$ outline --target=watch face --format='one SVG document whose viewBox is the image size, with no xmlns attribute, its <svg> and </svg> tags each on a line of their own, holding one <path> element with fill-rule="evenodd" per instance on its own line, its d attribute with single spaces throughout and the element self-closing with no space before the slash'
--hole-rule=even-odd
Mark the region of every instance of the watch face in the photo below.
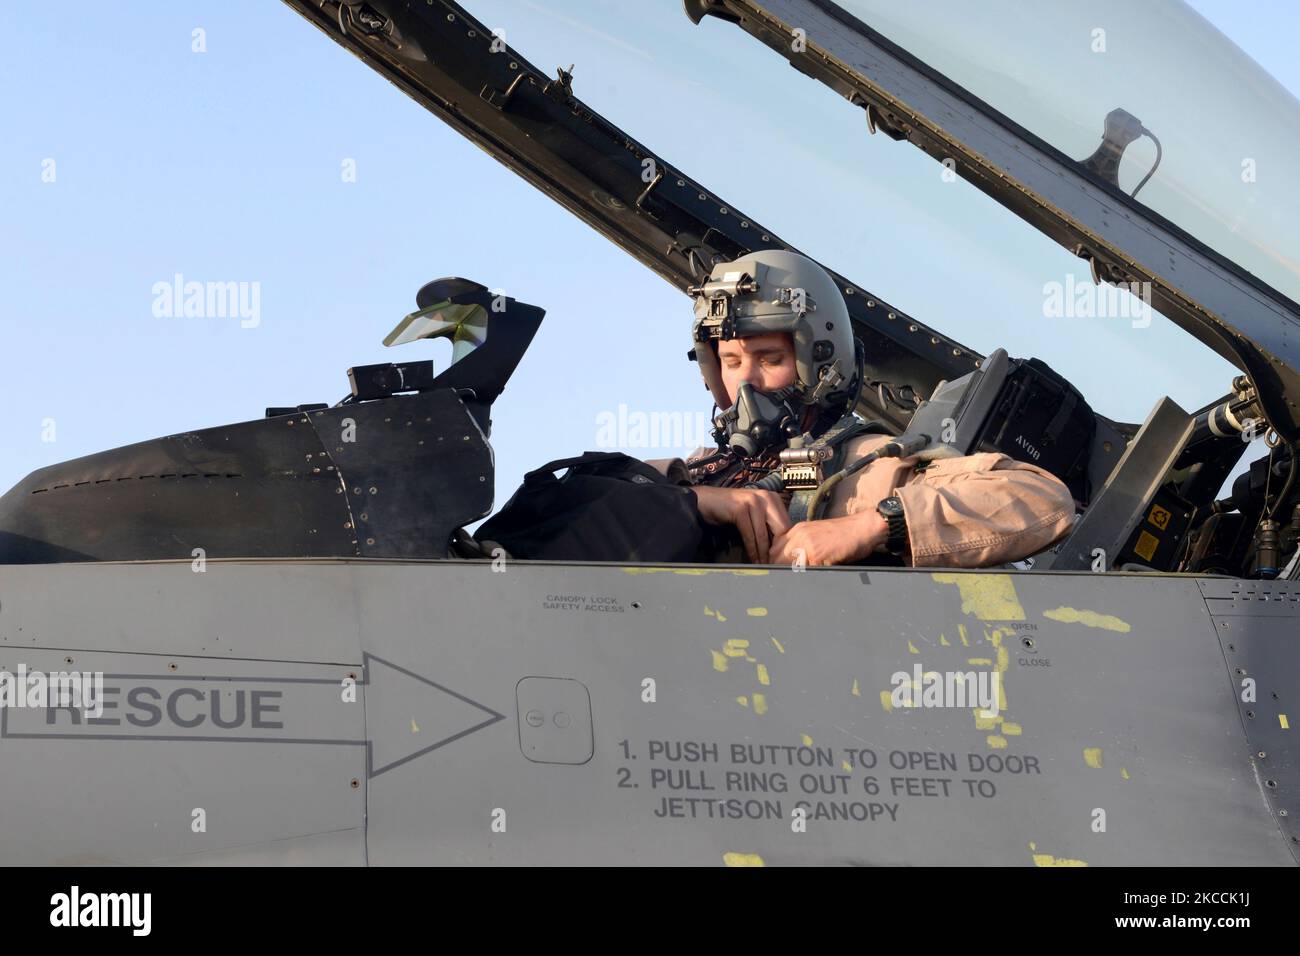
<svg viewBox="0 0 1300 956">
<path fill-rule="evenodd" d="M 878 503 L 878 510 L 884 517 L 895 516 L 901 516 L 903 512 L 902 503 L 898 497 L 889 497 Z"/>
</svg>

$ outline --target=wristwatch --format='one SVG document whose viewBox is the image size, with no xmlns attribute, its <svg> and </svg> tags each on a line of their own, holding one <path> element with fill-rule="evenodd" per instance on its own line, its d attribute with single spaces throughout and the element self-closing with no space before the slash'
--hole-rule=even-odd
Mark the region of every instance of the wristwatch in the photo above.
<svg viewBox="0 0 1300 956">
<path fill-rule="evenodd" d="M 887 522 L 888 532 L 884 545 L 886 551 L 890 554 L 896 556 L 901 556 L 906 553 L 908 546 L 908 532 L 902 502 L 896 495 L 881 500 L 877 506 L 877 511 Z"/>
</svg>

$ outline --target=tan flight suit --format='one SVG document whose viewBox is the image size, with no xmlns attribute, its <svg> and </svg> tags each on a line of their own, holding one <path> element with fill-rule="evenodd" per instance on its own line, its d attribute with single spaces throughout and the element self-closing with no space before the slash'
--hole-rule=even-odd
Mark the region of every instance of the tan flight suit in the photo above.
<svg viewBox="0 0 1300 956">
<path fill-rule="evenodd" d="M 918 472 L 916 458 L 878 460 L 844 481 L 833 492 L 823 517 L 832 518 L 875 509 L 881 499 L 895 495 L 903 502 L 910 546 L 907 563 L 915 566 L 975 568 L 1011 563 L 1042 551 L 1064 536 L 1072 526 L 1075 514 L 1074 499 L 1065 484 L 1046 470 L 999 453 L 980 454 L 931 462 Z M 888 435 L 868 434 L 849 440 L 844 461 L 846 466 L 891 439 Z M 691 479 L 683 459 L 662 459 L 648 462 L 667 476 L 687 484 Z M 689 456 L 693 460 L 713 454 L 717 448 L 701 447 Z"/>
</svg>

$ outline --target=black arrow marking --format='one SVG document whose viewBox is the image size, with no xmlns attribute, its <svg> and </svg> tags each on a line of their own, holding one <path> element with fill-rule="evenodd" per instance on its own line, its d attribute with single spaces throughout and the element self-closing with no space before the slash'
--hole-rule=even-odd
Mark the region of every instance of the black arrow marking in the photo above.
<svg viewBox="0 0 1300 956">
<path fill-rule="evenodd" d="M 373 778 L 505 719 L 505 715 L 444 686 L 377 656 L 363 651 L 363 673 L 366 679 L 356 682 L 362 687 L 374 685 L 372 662 L 377 663 L 471 706 L 487 715 L 484 720 L 439 740 L 428 746 L 378 767 L 374 766 L 374 741 L 370 739 L 291 738 L 268 736 L 235 736 L 98 733 L 37 733 L 10 732 L 8 725 L 8 707 L 0 707 L 0 739 L 65 739 L 86 740 L 257 743 L 365 746 L 367 778 Z M 334 678 L 291 678 L 221 675 L 138 674 L 105 674 L 103 679 L 118 681 L 184 681 L 192 683 L 223 682 L 248 683 L 341 685 L 341 680 Z"/>
</svg>

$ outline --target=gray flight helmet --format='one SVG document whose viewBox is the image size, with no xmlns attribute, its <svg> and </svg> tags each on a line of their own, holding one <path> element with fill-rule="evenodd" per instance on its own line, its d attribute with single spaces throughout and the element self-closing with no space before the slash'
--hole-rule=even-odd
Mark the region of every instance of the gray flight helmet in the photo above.
<svg viewBox="0 0 1300 956">
<path fill-rule="evenodd" d="M 692 331 L 693 353 L 705 383 L 719 408 L 729 407 L 714 343 L 719 340 L 783 332 L 793 333 L 797 379 L 793 398 L 804 406 L 817 406 L 819 412 L 847 410 L 856 397 L 857 379 L 856 343 L 846 303 L 835 281 L 820 265 L 803 255 L 785 250 L 771 249 L 752 252 L 734 260 L 716 265 L 704 285 L 687 290 L 696 298 Z"/>
</svg>

